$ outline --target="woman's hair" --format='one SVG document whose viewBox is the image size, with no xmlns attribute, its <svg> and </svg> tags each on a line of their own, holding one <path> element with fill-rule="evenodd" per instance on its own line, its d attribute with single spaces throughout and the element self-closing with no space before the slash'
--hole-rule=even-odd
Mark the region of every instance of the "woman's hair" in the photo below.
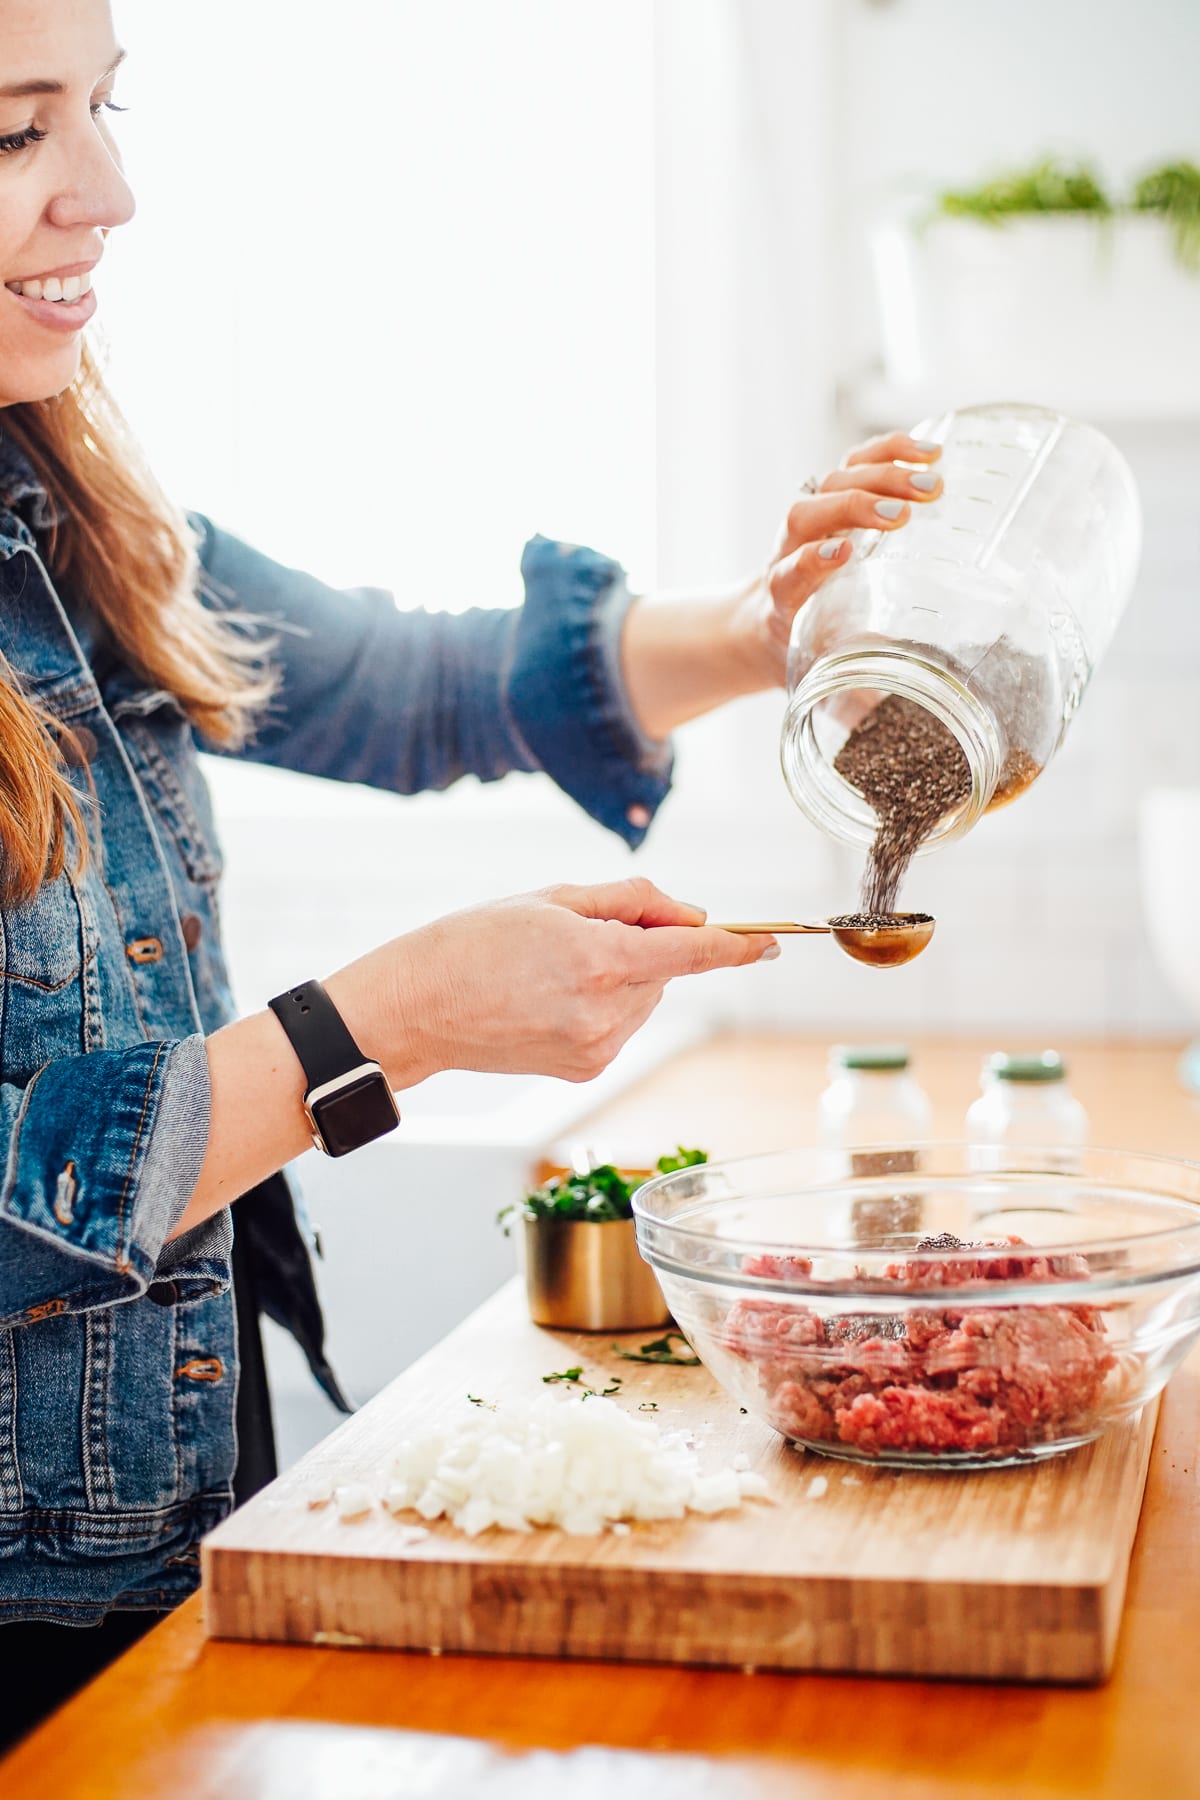
<svg viewBox="0 0 1200 1800">
<path fill-rule="evenodd" d="M 59 588 L 89 605 L 124 661 L 152 686 L 172 692 L 199 733 L 219 747 L 236 747 L 249 737 L 255 713 L 269 700 L 273 683 L 262 664 L 262 646 L 251 642 L 235 616 L 208 609 L 197 595 L 198 555 L 188 522 L 161 491 L 85 347 L 80 373 L 68 389 L 52 399 L 9 406 L 0 415 L 1 428 L 27 457 L 49 495 L 57 521 L 38 546 Z M 71 754 L 70 733 L 23 691 L 18 677 L 0 656 L 0 898 L 11 904 L 30 900 L 45 878 L 61 875 L 69 857 L 77 867 L 86 859 L 88 842 L 80 800 L 67 777 L 63 753 Z"/>
</svg>

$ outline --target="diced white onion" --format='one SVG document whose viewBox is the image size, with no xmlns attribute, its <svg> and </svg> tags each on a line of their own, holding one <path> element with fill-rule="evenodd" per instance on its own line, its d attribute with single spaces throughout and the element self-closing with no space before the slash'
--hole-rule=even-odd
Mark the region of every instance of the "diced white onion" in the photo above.
<svg viewBox="0 0 1200 1800">
<path fill-rule="evenodd" d="M 544 1394 L 492 1408 L 474 1407 L 423 1435 L 402 1440 L 385 1475 L 381 1502 L 394 1515 L 413 1509 L 424 1519 L 447 1517 L 471 1537 L 493 1527 L 522 1532 L 553 1525 L 572 1535 L 596 1535 L 608 1529 L 629 1530 L 626 1522 L 682 1518 L 687 1510 L 710 1514 L 737 1508 L 744 1499 L 768 1496 L 766 1479 L 744 1466 L 702 1473 L 695 1450 L 676 1433 L 660 1434 L 656 1424 L 599 1396 L 581 1398 Z M 347 1519 L 368 1509 L 372 1496 L 361 1482 L 337 1488 L 338 1515 Z"/>
<path fill-rule="evenodd" d="M 338 1516 L 342 1521 L 359 1517 L 373 1509 L 374 1501 L 370 1488 L 363 1482 L 350 1482 L 336 1487 L 334 1491 L 334 1500 Z"/>
</svg>

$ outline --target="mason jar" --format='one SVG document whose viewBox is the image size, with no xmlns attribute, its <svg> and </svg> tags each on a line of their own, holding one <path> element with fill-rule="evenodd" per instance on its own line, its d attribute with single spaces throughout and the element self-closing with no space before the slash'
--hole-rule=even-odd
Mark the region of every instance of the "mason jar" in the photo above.
<svg viewBox="0 0 1200 1800">
<path fill-rule="evenodd" d="M 817 1102 L 816 1139 L 820 1148 L 840 1153 L 834 1168 L 848 1168 L 855 1177 L 901 1177 L 915 1173 L 920 1167 L 920 1146 L 932 1136 L 932 1107 L 913 1070 L 910 1051 L 904 1044 L 835 1044 L 828 1055 L 828 1081 Z M 921 1211 L 920 1194 L 909 1191 L 901 1180 L 893 1190 L 885 1181 L 880 1191 L 849 1197 L 840 1225 L 846 1243 L 868 1245 L 895 1240 L 918 1229 Z"/>
<path fill-rule="evenodd" d="M 962 836 L 986 812 L 1011 801 L 1033 783 L 1058 749 L 1132 591 L 1140 553 L 1141 509 L 1131 470 L 1113 444 L 1097 429 L 1045 408 L 1006 402 L 962 409 L 918 424 L 913 435 L 940 444 L 944 492 L 931 504 L 913 504 L 911 520 L 898 532 L 853 531 L 854 556 L 797 613 L 790 640 L 781 757 L 788 789 L 805 814 L 827 834 L 862 847 L 871 844 L 878 822 L 875 811 L 833 766 L 850 732 L 888 694 L 923 706 L 959 741 L 970 773 L 970 793 L 931 829 L 922 849 Z"/>
</svg>

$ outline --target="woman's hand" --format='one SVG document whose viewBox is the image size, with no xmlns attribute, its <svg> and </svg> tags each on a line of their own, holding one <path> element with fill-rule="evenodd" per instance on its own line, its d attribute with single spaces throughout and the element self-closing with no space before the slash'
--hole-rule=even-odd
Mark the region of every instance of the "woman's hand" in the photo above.
<svg viewBox="0 0 1200 1800">
<path fill-rule="evenodd" d="M 364 1051 L 379 1060 L 395 1087 L 405 1087 L 445 1068 L 549 1074 L 582 1082 L 597 1075 L 657 1006 L 668 981 L 677 976 L 758 961 L 775 941 L 766 936 L 737 936 L 704 926 L 704 912 L 669 898 L 644 879 L 630 879 L 593 887 L 557 887 L 464 910 L 394 940 L 329 978 L 325 984 Z"/>
<path fill-rule="evenodd" d="M 630 706 L 648 736 L 665 739 L 678 725 L 737 696 L 783 684 L 792 619 L 803 603 L 854 555 L 846 534 L 859 527 L 888 531 L 903 528 L 911 516 L 911 506 L 937 499 L 942 491 L 940 476 L 926 466 L 937 462 L 941 447 L 892 433 L 851 449 L 838 469 L 824 476 L 816 493 L 800 495 L 790 508 L 766 567 L 733 593 L 655 596 L 635 601 L 628 611 L 622 642 L 622 664 Z"/>
<path fill-rule="evenodd" d="M 762 685 L 778 685 L 785 679 L 787 646 L 795 613 L 835 571 L 853 559 L 847 533 L 854 529 L 901 530 L 911 517 L 911 505 L 931 502 L 943 492 L 940 476 L 926 466 L 937 462 L 942 448 L 898 433 L 877 437 L 850 450 L 839 467 L 825 476 L 815 493 L 802 493 L 789 509 L 764 574 L 745 595 L 733 625 L 735 636 L 766 677 Z"/>
</svg>

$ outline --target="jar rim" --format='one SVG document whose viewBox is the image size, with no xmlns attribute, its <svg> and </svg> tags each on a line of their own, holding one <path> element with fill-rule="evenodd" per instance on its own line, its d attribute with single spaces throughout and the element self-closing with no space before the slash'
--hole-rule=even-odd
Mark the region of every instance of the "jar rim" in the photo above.
<svg viewBox="0 0 1200 1800">
<path fill-rule="evenodd" d="M 987 809 L 998 785 L 1003 761 L 1003 747 L 995 718 L 950 670 L 903 647 L 873 643 L 843 648 L 818 658 L 796 686 L 786 708 L 781 737 L 781 762 L 787 788 L 803 813 L 826 834 L 868 849 L 876 834 L 879 819 L 864 797 L 838 774 L 817 741 L 815 722 L 819 707 L 836 695 L 860 688 L 910 700 L 926 709 L 955 737 L 967 762 L 972 784 L 969 797 L 935 826 L 918 849 L 918 855 L 966 834 Z"/>
</svg>

